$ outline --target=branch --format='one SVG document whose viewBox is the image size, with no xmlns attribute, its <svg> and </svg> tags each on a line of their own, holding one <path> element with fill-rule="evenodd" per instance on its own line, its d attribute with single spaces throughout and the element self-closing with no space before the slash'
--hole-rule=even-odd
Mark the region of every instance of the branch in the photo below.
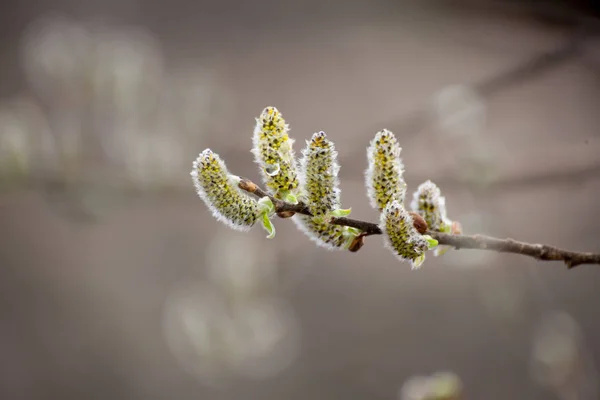
<svg viewBox="0 0 600 400">
<path fill-rule="evenodd" d="M 478 234 L 474 235 L 456 235 L 437 232 L 427 232 L 441 244 L 451 246 L 457 249 L 470 249 L 489 250 L 499 252 L 519 254 L 529 256 L 544 261 L 563 261 L 567 266 L 570 269 L 582 264 L 600 264 L 600 254 L 596 253 L 582 252 L 574 252 L 543 244 L 535 244 L 518 241 L 509 238 L 503 239 Z"/>
<path fill-rule="evenodd" d="M 312 216 L 307 206 L 301 202 L 297 204 L 291 204 L 278 199 L 273 196 L 262 189 L 250 180 L 242 177 L 238 185 L 240 188 L 245 191 L 253 194 L 260 198 L 264 197 L 268 197 L 272 202 L 278 215 L 283 218 L 288 218 L 292 216 L 296 213 Z"/>
<path fill-rule="evenodd" d="M 529 256 L 542 261 L 563 261 L 569 269 L 584 264 L 600 264 L 600 253 L 574 252 L 543 244 L 535 244 L 517 241 L 509 238 L 503 239 L 477 234 L 469 235 L 449 234 L 427 230 L 423 225 L 424 221 L 417 214 L 411 213 L 415 217 L 415 226 L 420 233 L 426 233 L 438 241 L 440 245 L 450 246 L 456 249 L 475 249 L 517 254 Z M 288 218 L 297 213 L 312 216 L 306 205 L 300 202 L 296 204 L 291 204 L 275 198 L 248 179 L 242 178 L 239 184 L 240 189 L 260 197 L 269 197 L 273 203 L 278 216 Z M 360 236 L 380 235 L 384 233 L 378 224 L 344 217 L 333 217 L 330 223 L 360 229 L 364 234 Z"/>
</svg>

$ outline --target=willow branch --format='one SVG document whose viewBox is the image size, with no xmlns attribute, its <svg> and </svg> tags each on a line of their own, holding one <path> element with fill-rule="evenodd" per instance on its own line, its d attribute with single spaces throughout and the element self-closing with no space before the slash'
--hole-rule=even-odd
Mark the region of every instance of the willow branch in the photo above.
<svg viewBox="0 0 600 400">
<path fill-rule="evenodd" d="M 422 233 L 426 233 L 438 241 L 440 245 L 450 246 L 456 249 L 471 249 L 492 251 L 524 255 L 543 261 L 563 261 L 569 269 L 584 264 L 600 264 L 600 253 L 578 252 L 570 251 L 543 244 L 536 244 L 517 241 L 509 238 L 503 239 L 477 234 L 473 235 L 449 234 L 429 230 L 425 231 L 422 225 L 417 226 L 417 221 L 414 226 Z M 239 187 L 243 190 L 259 197 L 269 197 L 273 203 L 277 214 L 283 218 L 291 217 L 296 213 L 312 216 L 308 208 L 304 203 L 292 204 L 275 198 L 248 179 L 241 179 Z M 357 228 L 363 232 L 363 236 L 384 234 L 378 224 L 344 217 L 334 217 L 329 221 L 333 224 Z"/>
<path fill-rule="evenodd" d="M 437 232 L 427 232 L 441 244 L 451 246 L 457 249 L 470 249 L 489 250 L 499 252 L 519 254 L 529 256 L 544 261 L 563 261 L 569 269 L 582 264 L 600 264 L 600 254 L 596 253 L 570 251 L 543 244 L 535 244 L 518 241 L 509 238 L 503 239 L 478 234 L 474 235 L 456 235 Z"/>
<path fill-rule="evenodd" d="M 283 214 L 287 217 L 291 217 L 295 213 L 297 213 L 312 216 L 307 206 L 303 203 L 293 204 L 285 202 L 276 198 L 262 189 L 257 185 L 251 181 L 245 178 L 241 178 L 239 185 L 240 188 L 245 191 L 253 194 L 260 198 L 264 197 L 268 197 L 272 202 L 275 207 L 277 214 Z"/>
</svg>

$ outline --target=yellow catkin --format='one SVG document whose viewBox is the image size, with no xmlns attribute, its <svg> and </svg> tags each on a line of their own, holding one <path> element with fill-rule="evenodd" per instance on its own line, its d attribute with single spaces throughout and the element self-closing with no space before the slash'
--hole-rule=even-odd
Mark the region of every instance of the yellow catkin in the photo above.
<svg viewBox="0 0 600 400">
<path fill-rule="evenodd" d="M 347 247 L 356 235 L 351 228 L 331 224 L 318 217 L 312 217 L 304 215 L 296 214 L 292 219 L 300 230 L 312 240 L 316 244 L 321 247 L 332 250 L 338 249 L 341 250 L 347 248 Z"/>
<path fill-rule="evenodd" d="M 385 242 L 386 246 L 402 261 L 406 261 L 411 262 L 413 268 L 418 268 L 424 259 L 424 253 L 428 248 L 428 244 L 424 237 L 414 228 L 412 218 L 399 200 L 392 200 L 386 207 L 381 214 L 380 227 L 384 232 Z"/>
<path fill-rule="evenodd" d="M 365 181 L 368 196 L 371 206 L 378 210 L 382 210 L 393 200 L 398 200 L 403 202 L 406 192 L 406 185 L 403 179 L 404 166 L 400 157 L 401 149 L 397 140 L 393 133 L 385 129 L 377 133 L 367 149 L 368 167 L 365 173 Z"/>
<path fill-rule="evenodd" d="M 333 144 L 323 131 L 313 134 L 302 153 L 303 157 L 300 163 L 300 198 L 308 207 L 313 216 L 297 215 L 292 218 L 300 230 L 319 246 L 330 249 L 346 249 L 356 235 L 356 231 L 350 228 L 329 223 L 330 213 L 340 207 L 340 195 L 338 173 L 340 168 L 337 159 L 337 153 Z"/>
<path fill-rule="evenodd" d="M 441 194 L 439 187 L 429 180 L 419 185 L 417 190 L 413 193 L 413 199 L 411 203 L 412 210 L 422 216 L 426 220 L 429 230 L 446 232 L 450 229 L 451 221 L 449 221 L 446 215 L 446 207 L 445 198 Z"/>
<path fill-rule="evenodd" d="M 326 216 L 327 214 L 340 206 L 340 195 L 338 173 L 340 168 L 337 159 L 337 153 L 333 143 L 329 140 L 324 132 L 318 132 L 312 135 L 311 141 L 307 141 L 307 146 L 303 151 L 303 157 L 301 163 L 301 179 L 303 192 L 303 199 L 314 216 Z"/>
<path fill-rule="evenodd" d="M 293 148 L 294 140 L 290 138 L 288 134 L 289 128 L 281 114 L 275 107 L 266 107 L 262 112 L 256 122 L 253 138 L 253 147 L 252 152 L 255 157 L 255 162 L 259 165 L 262 178 L 267 188 L 275 197 L 280 199 L 284 198 L 286 194 L 295 192 L 299 185 Z"/>
<path fill-rule="evenodd" d="M 241 231 L 247 231 L 255 224 L 260 213 L 257 201 L 242 192 L 237 186 L 236 177 L 229 174 L 225 164 L 218 155 L 206 148 L 193 163 L 191 174 L 194 185 L 199 196 L 213 213 L 214 217 L 234 229 Z"/>
</svg>

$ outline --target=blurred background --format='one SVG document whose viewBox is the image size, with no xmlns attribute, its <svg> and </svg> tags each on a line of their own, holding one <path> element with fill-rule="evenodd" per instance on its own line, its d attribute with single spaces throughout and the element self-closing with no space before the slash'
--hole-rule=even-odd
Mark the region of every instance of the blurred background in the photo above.
<svg viewBox="0 0 600 400">
<path fill-rule="evenodd" d="M 427 178 L 436 182 L 446 196 L 450 218 L 460 220 L 466 233 L 483 233 L 585 251 L 600 251 L 600 135 L 600 31 L 599 12 L 591 1 L 352 0 L 256 1 L 26 0 L 5 2 L 0 13 L 0 399 L 420 399 L 437 378 L 461 387 L 463 399 L 599 399 L 600 323 L 596 297 L 600 289 L 600 268 L 585 265 L 569 271 L 560 263 L 542 263 L 522 256 L 463 250 L 428 259 L 419 272 L 397 262 L 378 237 L 370 237 L 360 253 L 330 252 L 316 247 L 288 221 L 276 219 L 277 237 L 269 242 L 260 227 L 241 235 L 216 222 L 194 191 L 189 173 L 193 159 L 207 146 L 222 156 L 232 172 L 259 181 L 250 151 L 254 119 L 267 104 L 280 108 L 300 149 L 313 132 L 324 129 L 340 150 L 342 202 L 357 218 L 375 221 L 379 216 L 368 205 L 363 182 L 367 144 L 378 129 L 389 128 L 400 138 L 410 194 Z"/>
</svg>

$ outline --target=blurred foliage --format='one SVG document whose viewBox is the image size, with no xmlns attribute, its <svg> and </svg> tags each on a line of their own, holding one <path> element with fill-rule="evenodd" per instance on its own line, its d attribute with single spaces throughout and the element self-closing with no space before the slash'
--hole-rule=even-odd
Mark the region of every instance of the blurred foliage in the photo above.
<svg viewBox="0 0 600 400">
<path fill-rule="evenodd" d="M 407 380 L 402 387 L 399 400 L 461 400 L 463 397 L 462 380 L 455 374 L 450 372 L 439 372 L 429 376 L 415 376 Z"/>
<path fill-rule="evenodd" d="M 205 282 L 189 283 L 172 291 L 165 302 L 164 330 L 169 347 L 172 353 L 186 370 L 206 383 L 213 385 L 221 383 L 233 377 L 266 378 L 277 374 L 286 368 L 298 355 L 298 328 L 293 311 L 278 294 L 278 261 L 275 252 L 256 236 L 233 234 L 228 230 L 217 230 L 217 234 L 208 245 L 205 261 L 208 269 Z"/>
<path fill-rule="evenodd" d="M 227 93 L 221 90 L 210 67 L 197 62 L 183 67 L 177 66 L 167 69 L 160 45 L 154 37 L 140 28 L 84 24 L 62 18 L 44 18 L 33 23 L 22 39 L 21 54 L 22 64 L 30 89 L 18 98 L 0 104 L 0 154 L 1 158 L 0 191 L 13 191 L 33 186 L 40 187 L 52 205 L 69 209 L 78 209 L 85 214 L 101 215 L 123 200 L 123 193 L 153 192 L 188 183 L 189 151 L 197 148 L 214 119 L 214 111 Z M 89 203 L 83 199 L 97 196 L 105 199 Z"/>
</svg>

